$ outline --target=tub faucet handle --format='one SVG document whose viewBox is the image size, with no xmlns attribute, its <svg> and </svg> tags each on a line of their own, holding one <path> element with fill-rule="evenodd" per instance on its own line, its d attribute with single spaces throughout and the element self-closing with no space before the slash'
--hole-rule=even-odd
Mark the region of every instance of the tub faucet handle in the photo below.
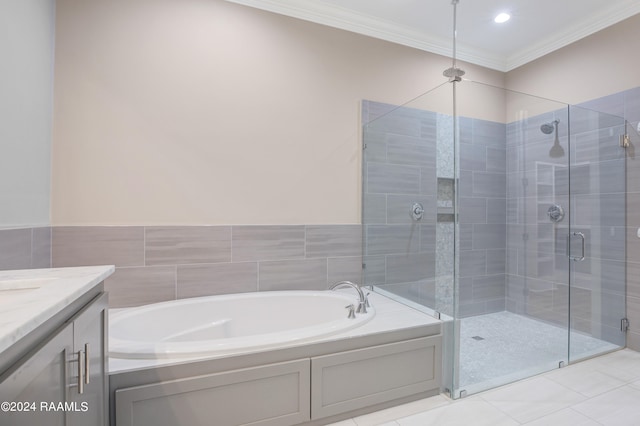
<svg viewBox="0 0 640 426">
<path fill-rule="evenodd" d="M 370 292 L 366 292 L 365 297 L 365 305 L 368 309 L 369 308 L 371 307 L 368 297 L 371 293 Z"/>
<path fill-rule="evenodd" d="M 364 314 L 368 313 L 367 310 L 367 304 L 365 300 L 363 300 L 358 303 L 358 308 L 356 309 L 356 313 L 360 314 Z"/>
<path fill-rule="evenodd" d="M 354 319 L 356 318 L 355 313 L 355 308 L 353 304 L 351 304 L 344 307 L 349 310 L 348 317 L 350 319 Z"/>
</svg>

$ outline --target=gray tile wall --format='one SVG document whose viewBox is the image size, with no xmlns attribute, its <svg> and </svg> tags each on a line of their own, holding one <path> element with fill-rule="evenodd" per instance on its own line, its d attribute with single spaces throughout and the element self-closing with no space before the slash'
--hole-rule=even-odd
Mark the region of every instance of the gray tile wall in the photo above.
<svg viewBox="0 0 640 426">
<path fill-rule="evenodd" d="M 625 201 L 625 151 L 618 145 L 618 135 L 624 131 L 622 120 L 579 107 L 572 107 L 510 124 L 507 131 L 508 186 L 507 193 L 507 308 L 514 312 L 531 316 L 565 327 L 569 318 L 566 305 L 571 297 L 571 325 L 573 329 L 618 344 L 622 343 L 623 337 L 619 331 L 619 320 L 624 315 Z M 568 262 L 565 254 L 570 220 L 573 232 L 582 232 L 586 238 L 586 259 L 581 262 Z M 540 124 L 559 119 L 559 141 L 565 152 L 561 157 L 550 156 L 550 149 L 554 142 L 554 134 L 544 135 L 540 130 Z M 558 224 L 552 223 L 545 213 L 551 204 L 570 206 L 571 215 Z M 588 107 L 601 110 L 615 104 L 609 97 L 601 103 L 597 101 L 590 102 Z M 580 238 L 573 238 L 570 248 L 573 253 L 581 252 Z M 569 151 L 566 135 L 569 121 L 571 129 L 571 147 Z M 567 166 L 571 159 L 571 183 Z"/>
<path fill-rule="evenodd" d="M 35 228 L 5 229 L 0 230 L 0 270 L 24 269 L 47 268 L 51 267 L 51 227 L 37 227 Z"/>
<path fill-rule="evenodd" d="M 271 226 L 174 226 L 54 227 L 52 233 L 53 267 L 113 264 L 117 267 L 115 273 L 105 281 L 105 285 L 110 294 L 110 307 L 124 307 L 189 297 L 267 290 L 310 289 L 323 290 L 334 282 L 346 279 L 361 283 L 362 249 L 361 225 L 297 225 L 287 226 L 275 225 Z"/>
<path fill-rule="evenodd" d="M 505 274 L 506 244 L 506 193 L 507 189 L 506 140 L 506 128 L 504 124 L 469 118 L 459 118 L 460 148 L 459 222 L 460 236 L 459 281 L 460 287 L 458 312 L 460 317 L 472 316 L 505 310 L 506 282 Z"/>
<path fill-rule="evenodd" d="M 640 159 L 638 155 L 640 144 L 640 136 L 638 132 L 638 126 L 640 122 L 640 88 L 635 88 L 626 91 L 610 95 L 584 104 L 582 106 L 624 117 L 627 123 L 627 133 L 631 138 L 631 147 L 626 150 L 626 266 L 621 262 L 620 251 L 616 243 L 609 241 L 607 248 L 603 252 L 610 252 L 617 257 L 618 262 L 611 261 L 607 272 L 609 276 L 617 277 L 621 274 L 626 274 L 626 313 L 630 323 L 630 329 L 627 335 L 627 347 L 636 350 L 640 350 L 640 239 L 637 234 L 640 227 Z M 607 300 L 610 304 L 619 305 L 619 294 L 609 291 Z M 623 171 L 619 168 L 614 170 L 609 168 L 600 170 L 600 173 L 610 176 Z M 591 143 L 584 154 L 590 154 L 597 149 L 602 154 L 601 148 Z M 616 158 L 616 151 L 610 151 L 602 153 L 610 157 Z M 620 232 L 616 228 L 616 236 L 622 237 Z M 618 318 L 611 318 L 612 322 Z"/>
<path fill-rule="evenodd" d="M 434 307 L 436 286 L 436 222 L 438 210 L 437 204 L 436 141 L 437 117 L 435 113 L 405 107 L 399 108 L 377 102 L 363 101 L 362 109 L 364 149 L 363 164 L 363 216 L 365 268 L 365 284 L 378 286 L 427 306 Z M 414 203 L 421 203 L 424 208 L 424 217 L 418 221 L 413 219 L 410 212 Z"/>
<path fill-rule="evenodd" d="M 626 252 L 627 270 L 626 274 L 627 280 L 627 316 L 630 322 L 630 330 L 627 336 L 627 346 L 635 350 L 640 350 L 640 272 L 640 239 L 636 233 L 640 226 L 640 158 L 637 151 L 640 147 L 640 136 L 637 130 L 640 123 L 640 88 L 636 88 L 623 93 L 624 117 L 629 124 L 627 132 L 631 137 L 632 148 L 627 150 L 626 174 L 627 192 L 627 248 Z"/>
<path fill-rule="evenodd" d="M 405 107 L 398 108 L 366 100 L 363 104 L 364 141 L 363 188 L 365 243 L 365 283 L 378 285 L 409 299 L 446 313 L 452 302 L 453 222 L 447 222 L 452 212 L 452 191 L 446 191 L 451 169 L 446 151 L 447 147 L 452 151 L 453 121 L 434 113 Z M 460 119 L 460 157 L 461 170 L 460 225 L 465 242 L 460 255 L 461 275 L 466 288 L 461 293 L 459 314 L 465 316 L 505 310 L 506 188 L 506 160 L 505 125 L 481 120 Z M 414 202 L 421 202 L 425 208 L 424 218 L 418 222 L 411 219 L 409 212 Z"/>
<path fill-rule="evenodd" d="M 564 249 L 563 236 L 567 236 L 569 217 L 554 226 L 545 213 L 551 204 L 562 205 L 568 212 L 568 177 L 567 168 L 569 153 L 557 158 L 550 157 L 550 149 L 553 145 L 555 134 L 547 135 L 541 132 L 540 125 L 559 119 L 558 129 L 560 146 L 567 147 L 568 110 L 554 112 L 507 124 L 507 245 L 506 270 L 507 310 L 565 326 L 568 319 L 566 296 L 568 280 L 568 261 L 566 257 L 555 255 Z"/>
</svg>

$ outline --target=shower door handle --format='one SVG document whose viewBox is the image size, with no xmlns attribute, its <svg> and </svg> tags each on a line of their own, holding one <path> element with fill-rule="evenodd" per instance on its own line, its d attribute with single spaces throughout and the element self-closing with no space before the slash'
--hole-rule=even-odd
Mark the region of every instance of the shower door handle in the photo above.
<svg viewBox="0 0 640 426">
<path fill-rule="evenodd" d="M 581 232 L 571 232 L 567 237 L 567 242 L 566 253 L 568 258 L 574 261 L 583 261 L 585 258 L 585 235 Z M 581 257 L 572 256 L 570 252 L 571 240 L 574 236 L 579 236 L 581 239 Z"/>
</svg>

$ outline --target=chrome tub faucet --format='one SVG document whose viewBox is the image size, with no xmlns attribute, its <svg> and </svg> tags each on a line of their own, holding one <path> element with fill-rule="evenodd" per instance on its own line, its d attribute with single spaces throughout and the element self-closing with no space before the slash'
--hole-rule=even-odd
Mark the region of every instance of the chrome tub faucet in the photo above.
<svg viewBox="0 0 640 426">
<path fill-rule="evenodd" d="M 367 307 L 370 306 L 368 301 L 368 297 L 364 293 L 360 286 L 350 281 L 342 281 L 335 283 L 329 287 L 329 290 L 335 290 L 341 287 L 351 287 L 355 289 L 358 293 L 359 297 L 359 301 L 356 313 L 367 313 Z"/>
</svg>

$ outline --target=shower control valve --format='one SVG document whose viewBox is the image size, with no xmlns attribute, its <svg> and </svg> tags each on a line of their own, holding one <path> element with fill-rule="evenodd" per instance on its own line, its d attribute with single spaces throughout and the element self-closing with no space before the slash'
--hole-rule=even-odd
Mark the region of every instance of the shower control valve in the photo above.
<svg viewBox="0 0 640 426">
<path fill-rule="evenodd" d="M 424 214 L 424 208 L 422 204 L 420 203 L 414 203 L 411 209 L 411 215 L 413 219 L 417 221 L 422 219 Z"/>
<path fill-rule="evenodd" d="M 548 209 L 547 214 L 551 221 L 555 222 L 559 222 L 563 220 L 565 213 L 562 207 L 558 205 L 551 205 Z"/>
</svg>

